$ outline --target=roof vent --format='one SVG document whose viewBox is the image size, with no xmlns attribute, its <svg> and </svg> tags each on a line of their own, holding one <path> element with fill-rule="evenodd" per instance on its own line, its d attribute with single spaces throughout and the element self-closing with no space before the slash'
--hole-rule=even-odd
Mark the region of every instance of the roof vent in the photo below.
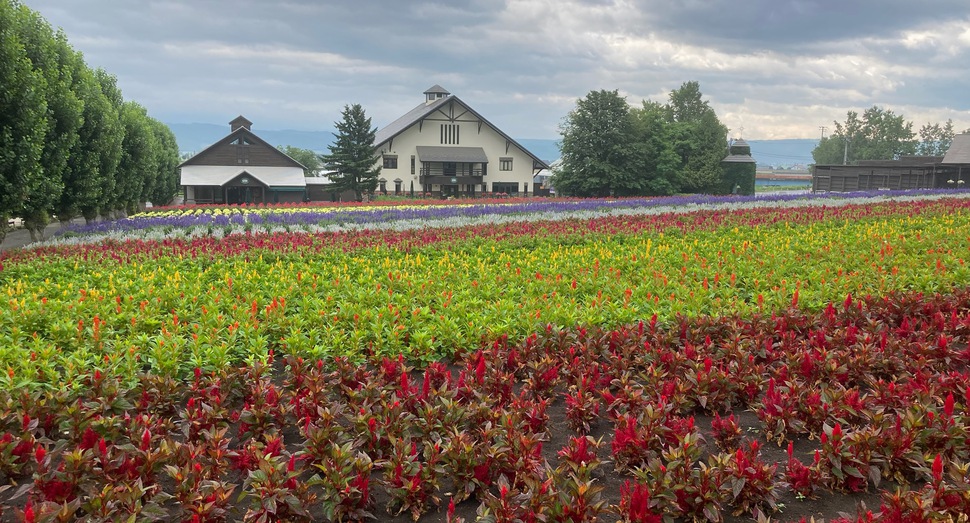
<svg viewBox="0 0 970 523">
<path fill-rule="evenodd" d="M 237 129 L 242 128 L 247 130 L 251 130 L 252 122 L 240 115 L 234 119 L 230 122 L 231 132 L 235 132 Z"/>
<path fill-rule="evenodd" d="M 424 93 L 426 97 L 426 104 L 430 104 L 434 102 L 439 99 L 444 98 L 450 95 L 448 91 L 436 83 L 435 85 L 427 89 Z"/>
</svg>

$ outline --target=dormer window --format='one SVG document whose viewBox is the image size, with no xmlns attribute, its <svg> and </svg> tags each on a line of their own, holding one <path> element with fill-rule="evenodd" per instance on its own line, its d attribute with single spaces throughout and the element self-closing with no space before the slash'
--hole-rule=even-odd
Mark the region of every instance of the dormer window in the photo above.
<svg viewBox="0 0 970 523">
<path fill-rule="evenodd" d="M 253 145 L 253 142 L 244 137 L 240 137 L 230 143 L 233 145 Z"/>
</svg>

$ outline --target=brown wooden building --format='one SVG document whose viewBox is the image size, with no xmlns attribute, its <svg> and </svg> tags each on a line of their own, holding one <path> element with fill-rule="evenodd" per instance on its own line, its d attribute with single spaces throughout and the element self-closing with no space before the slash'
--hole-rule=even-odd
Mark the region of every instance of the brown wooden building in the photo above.
<svg viewBox="0 0 970 523">
<path fill-rule="evenodd" d="M 240 116 L 230 122 L 230 134 L 187 160 L 180 165 L 180 175 L 186 204 L 221 203 L 228 204 L 298 202 L 305 200 L 306 188 L 305 167 L 256 135 L 251 130 L 252 122 Z"/>
<path fill-rule="evenodd" d="M 815 165 L 812 174 L 812 190 L 816 192 L 844 192 L 886 189 L 893 190 L 953 188 L 961 188 L 970 183 L 970 133 L 955 136 L 945 156 L 941 157 L 923 156 L 904 156 L 896 160 L 861 161 L 854 165 Z"/>
</svg>

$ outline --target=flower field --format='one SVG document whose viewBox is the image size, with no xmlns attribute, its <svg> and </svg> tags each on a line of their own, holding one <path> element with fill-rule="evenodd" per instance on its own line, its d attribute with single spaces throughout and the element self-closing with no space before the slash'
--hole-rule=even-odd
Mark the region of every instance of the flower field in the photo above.
<svg viewBox="0 0 970 523">
<path fill-rule="evenodd" d="M 778 522 L 812 517 L 846 521 L 962 521 L 970 510 L 970 368 L 970 267 L 970 198 L 965 193 L 885 193 L 870 195 L 591 201 L 509 201 L 412 207 L 167 209 L 78 230 L 45 244 L 0 256 L 0 518 L 32 521 L 115 520 L 258 521 L 350 521 L 368 517 L 441 521 L 732 521 L 767 516 Z"/>
</svg>

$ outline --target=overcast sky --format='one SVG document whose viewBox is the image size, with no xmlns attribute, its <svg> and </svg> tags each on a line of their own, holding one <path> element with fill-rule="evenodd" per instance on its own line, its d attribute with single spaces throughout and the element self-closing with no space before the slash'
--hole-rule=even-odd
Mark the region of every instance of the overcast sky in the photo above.
<svg viewBox="0 0 970 523">
<path fill-rule="evenodd" d="M 398 0 L 23 0 L 55 26 L 60 26 L 91 67 L 101 67 L 116 75 L 126 98 L 141 102 L 155 118 L 171 123 L 225 123 L 242 113 L 259 129 L 331 130 L 345 104 L 360 103 L 376 127 L 382 127 L 423 101 L 422 91 L 436 83 L 443 86 L 515 138 L 556 138 L 562 118 L 591 90 L 618 89 L 632 105 L 644 99 L 662 101 L 685 81 L 695 80 L 731 133 L 749 139 L 818 138 L 821 126 L 844 120 L 846 112 L 878 105 L 904 115 L 916 125 L 953 119 L 958 131 L 970 127 L 970 3 L 966 0 L 443 0 L 434 3 Z"/>
</svg>

